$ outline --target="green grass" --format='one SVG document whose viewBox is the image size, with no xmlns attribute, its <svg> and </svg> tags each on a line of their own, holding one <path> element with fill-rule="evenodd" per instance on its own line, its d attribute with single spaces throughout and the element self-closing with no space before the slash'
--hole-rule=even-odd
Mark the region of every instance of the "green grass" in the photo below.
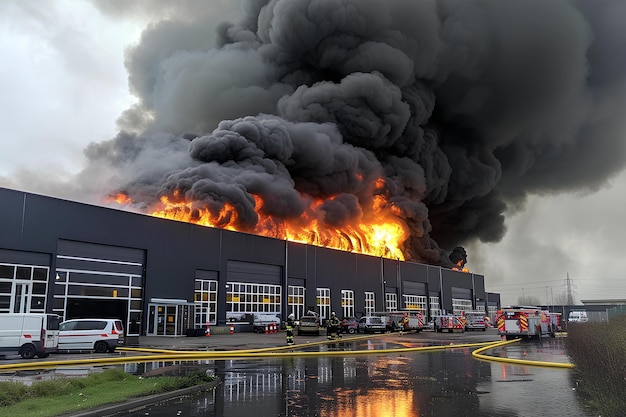
<svg viewBox="0 0 626 417">
<path fill-rule="evenodd" d="M 566 339 L 567 352 L 574 366 L 573 373 L 578 393 L 587 407 L 603 417 L 625 416 L 626 382 L 626 316 L 612 317 L 609 323 L 568 323 L 568 335 Z"/>
<path fill-rule="evenodd" d="M 48 417 L 83 411 L 103 405 L 123 402 L 130 399 L 156 394 L 168 392 L 210 382 L 212 378 L 207 376 L 202 372 L 192 373 L 184 376 L 176 377 L 165 376 L 150 378 L 143 378 L 128 374 L 119 369 L 112 369 L 92 374 L 84 378 L 63 378 L 33 383 L 30 387 L 19 382 L 0 382 L 0 408 L 3 415 L 17 417 L 23 416 L 36 417 Z"/>
</svg>

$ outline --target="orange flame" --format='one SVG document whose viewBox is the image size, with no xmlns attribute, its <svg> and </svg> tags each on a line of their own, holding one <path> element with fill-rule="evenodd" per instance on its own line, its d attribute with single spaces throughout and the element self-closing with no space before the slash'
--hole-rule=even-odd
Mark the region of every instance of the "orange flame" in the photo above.
<svg viewBox="0 0 626 417">
<path fill-rule="evenodd" d="M 465 266 L 463 264 L 463 260 L 459 260 L 456 264 L 457 266 L 452 268 L 453 270 L 462 272 L 469 273 L 469 269 Z"/>
<path fill-rule="evenodd" d="M 320 206 L 324 200 L 314 200 L 300 217 L 293 219 L 281 219 L 263 214 L 263 199 L 254 194 L 255 206 L 258 220 L 252 230 L 239 226 L 238 212 L 234 206 L 228 203 L 220 203 L 219 210 L 208 208 L 205 203 L 198 201 L 188 201 L 176 190 L 171 196 L 163 196 L 147 213 L 156 217 L 192 223 L 204 226 L 251 233 L 258 235 L 347 251 L 404 260 L 405 256 L 401 248 L 402 244 L 409 236 L 408 226 L 397 216 L 399 212 L 398 208 L 389 203 L 383 195 L 375 195 L 369 207 L 362 207 L 363 214 L 359 221 L 344 225 L 341 229 L 329 227 L 320 218 Z M 108 197 L 107 201 L 127 205 L 134 203 L 130 197 L 121 193 Z"/>
<path fill-rule="evenodd" d="M 126 194 L 120 193 L 116 193 L 116 194 L 108 196 L 105 199 L 106 202 L 113 202 L 124 205 L 132 203 L 132 201 Z"/>
</svg>

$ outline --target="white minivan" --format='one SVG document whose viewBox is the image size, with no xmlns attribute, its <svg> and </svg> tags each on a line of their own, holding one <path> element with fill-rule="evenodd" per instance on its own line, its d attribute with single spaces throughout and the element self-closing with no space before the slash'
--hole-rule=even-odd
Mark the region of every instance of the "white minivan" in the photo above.
<svg viewBox="0 0 626 417">
<path fill-rule="evenodd" d="M 373 333 L 377 332 L 384 333 L 387 329 L 386 321 L 386 317 L 376 316 L 364 316 L 359 319 L 357 330 L 360 333 Z"/>
<path fill-rule="evenodd" d="M 60 316 L 55 314 L 37 313 L 18 313 L 16 314 L 0 314 L 0 355 L 18 354 L 25 359 L 31 359 L 37 356 L 41 358 L 46 358 L 52 352 L 56 352 L 58 343 Z"/>
<path fill-rule="evenodd" d="M 117 319 L 70 319 L 59 324 L 59 342 L 58 347 L 59 351 L 72 350 L 77 350 L 94 351 L 97 353 L 114 352 L 115 348 L 124 344 L 124 328 L 121 320 Z"/>
<path fill-rule="evenodd" d="M 577 311 L 570 311 L 568 318 L 569 323 L 570 322 L 578 322 L 582 323 L 584 322 L 588 322 L 588 318 L 587 313 L 588 312 L 579 310 Z"/>
</svg>

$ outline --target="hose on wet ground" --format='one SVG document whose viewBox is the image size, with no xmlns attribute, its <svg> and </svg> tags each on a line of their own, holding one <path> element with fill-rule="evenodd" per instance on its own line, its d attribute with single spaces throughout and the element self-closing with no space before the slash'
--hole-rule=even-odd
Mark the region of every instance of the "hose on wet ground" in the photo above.
<svg viewBox="0 0 626 417">
<path fill-rule="evenodd" d="M 485 351 L 504 346 L 513 343 L 519 342 L 522 339 L 514 339 L 514 340 L 498 342 L 477 349 L 472 352 L 472 356 L 477 359 L 480 360 L 492 362 L 499 362 L 509 364 L 544 367 L 572 369 L 574 365 L 570 363 L 540 361 L 521 359 L 501 357 L 483 354 Z"/>
<path fill-rule="evenodd" d="M 495 342 L 491 341 L 487 342 L 411 347 L 383 349 L 345 350 L 341 349 L 333 350 L 338 344 L 372 338 L 374 336 L 354 337 L 342 340 L 323 341 L 296 345 L 242 350 L 179 351 L 175 350 L 135 348 L 118 348 L 128 352 L 143 353 L 138 355 L 98 358 L 38 361 L 7 364 L 0 364 L 0 372 L 6 371 L 46 369 L 61 367 L 92 366 L 102 366 L 129 363 L 141 363 L 159 361 L 229 360 L 292 357 L 349 356 L 373 355 L 407 353 L 432 352 L 450 349 L 471 348 L 479 348 L 472 352 L 472 356 L 481 360 L 494 361 L 535 366 L 548 366 L 564 368 L 573 366 L 569 364 L 502 358 L 482 354 L 481 352 L 518 341 Z M 309 351 L 301 350 L 320 345 L 328 345 L 331 350 Z"/>
</svg>

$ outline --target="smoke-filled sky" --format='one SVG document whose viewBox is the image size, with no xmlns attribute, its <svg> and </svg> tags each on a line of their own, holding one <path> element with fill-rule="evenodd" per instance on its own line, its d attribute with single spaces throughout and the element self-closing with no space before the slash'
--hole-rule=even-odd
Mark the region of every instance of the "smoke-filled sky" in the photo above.
<svg viewBox="0 0 626 417">
<path fill-rule="evenodd" d="M 504 305 L 518 302 L 518 296 L 535 297 L 540 303 L 560 298 L 568 273 L 577 299 L 626 298 L 619 256 L 626 230 L 620 214 L 626 189 L 626 120 L 623 116 L 626 102 L 626 3 L 622 1 L 480 1 L 350 0 L 198 1 L 56 1 L 6 0 L 0 4 L 0 45 L 4 57 L 0 66 L 0 186 L 100 204 L 104 193 L 122 190 L 132 198 L 138 211 L 176 190 L 216 211 L 226 201 L 237 208 L 239 227 L 252 230 L 258 220 L 251 195 L 264 197 L 263 214 L 275 218 L 299 218 L 311 200 L 325 201 L 314 214 L 332 229 L 366 216 L 375 198 L 381 195 L 412 234 L 403 247 L 409 258 L 428 263 L 444 263 L 454 246 L 466 247 L 470 271 L 486 275 L 487 291 L 501 292 Z"/>
</svg>

